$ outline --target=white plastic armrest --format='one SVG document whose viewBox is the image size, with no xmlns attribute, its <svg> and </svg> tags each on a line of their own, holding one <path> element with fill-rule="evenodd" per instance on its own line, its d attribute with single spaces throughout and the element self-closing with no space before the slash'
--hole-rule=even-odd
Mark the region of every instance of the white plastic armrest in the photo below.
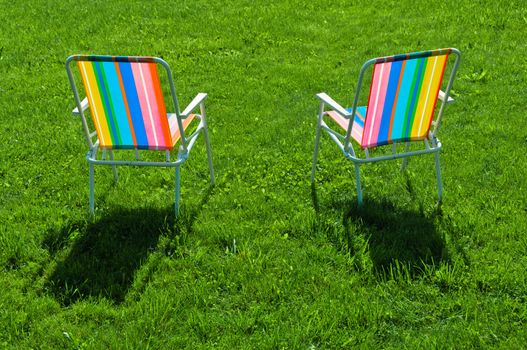
<svg viewBox="0 0 527 350">
<path fill-rule="evenodd" d="M 328 105 L 344 117 L 349 119 L 351 115 L 351 112 L 349 112 L 325 93 L 320 93 L 316 95 L 318 99 L 319 99 L 323 102 Z"/>
<path fill-rule="evenodd" d="M 198 93 L 195 97 L 190 103 L 184 110 L 181 114 L 181 116 L 185 118 L 202 102 L 208 97 L 207 93 Z"/>
<path fill-rule="evenodd" d="M 438 96 L 439 99 L 444 103 L 445 103 L 445 92 L 444 92 L 441 90 L 440 89 Z M 446 103 L 449 104 L 454 102 L 454 99 L 450 96 L 448 96 L 448 101 L 447 99 Z"/>
<path fill-rule="evenodd" d="M 83 113 L 88 107 L 88 101 L 86 96 L 82 101 L 81 104 L 81 108 Z M 77 107 L 76 107 L 72 110 L 72 114 L 75 116 L 80 116 L 80 113 Z"/>
</svg>

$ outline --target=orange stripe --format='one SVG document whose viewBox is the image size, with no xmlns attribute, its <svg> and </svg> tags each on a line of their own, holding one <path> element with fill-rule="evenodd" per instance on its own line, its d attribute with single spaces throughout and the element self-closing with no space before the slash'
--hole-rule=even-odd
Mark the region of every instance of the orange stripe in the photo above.
<svg viewBox="0 0 527 350">
<path fill-rule="evenodd" d="M 177 142 L 180 139 L 181 135 L 177 122 L 177 116 L 175 115 L 174 114 L 170 121 L 172 133 L 171 139 L 172 143 L 171 147 L 173 147 Z M 191 122 L 192 122 L 196 115 L 194 114 L 190 114 L 186 119 L 182 120 L 183 128 L 185 130 Z"/>
<path fill-rule="evenodd" d="M 359 116 L 359 117 L 364 123 L 365 118 L 358 110 L 357 108 L 356 113 L 356 115 Z"/>
<path fill-rule="evenodd" d="M 114 62 L 119 83 L 124 103 L 127 116 L 134 145 L 137 149 L 137 142 L 135 132 L 133 127 L 133 123 L 130 112 L 127 99 L 125 90 L 120 70 L 119 64 L 118 62 Z"/>
<path fill-rule="evenodd" d="M 166 147 L 171 148 L 174 146 L 168 142 L 172 139 L 168 122 L 165 103 L 157 70 L 157 67 L 155 63 L 150 63 L 152 64 L 148 64 L 150 70 L 153 83 L 153 86 L 158 106 L 159 114 L 160 121 L 164 137 L 166 143 Z"/>
<path fill-rule="evenodd" d="M 394 103 L 392 107 L 392 111 L 390 119 L 390 123 L 388 133 L 388 140 L 391 140 L 391 136 L 394 118 L 394 116 L 396 109 L 396 105 L 398 100 L 398 96 L 400 89 L 401 83 L 403 79 L 403 75 L 406 62 L 406 60 L 404 60 L 401 67 L 399 80 L 394 100 Z"/>
<path fill-rule="evenodd" d="M 443 66 L 441 70 L 439 83 L 437 85 L 437 89 L 435 93 L 436 97 L 431 110 L 431 114 L 429 120 L 427 130 L 430 130 L 430 128 L 437 103 L 438 98 L 437 97 L 444 77 L 444 73 L 445 69 L 448 59 L 448 54 L 446 54 L 444 58 Z"/>
</svg>

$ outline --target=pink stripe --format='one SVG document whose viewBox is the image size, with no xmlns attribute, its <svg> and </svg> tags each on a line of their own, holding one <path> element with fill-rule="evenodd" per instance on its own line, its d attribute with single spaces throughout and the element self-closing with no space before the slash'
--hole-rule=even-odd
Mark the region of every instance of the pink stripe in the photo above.
<svg viewBox="0 0 527 350">
<path fill-rule="evenodd" d="M 351 135 L 356 141 L 360 143 L 363 134 L 362 130 L 363 131 L 361 127 L 356 124 L 354 124 Z"/>
<path fill-rule="evenodd" d="M 143 74 L 145 81 L 147 93 L 148 100 L 153 118 L 154 125 L 158 142 L 157 146 L 165 146 L 171 143 L 170 142 L 166 142 L 163 131 L 161 123 L 161 118 L 158 104 L 157 99 L 155 93 L 155 89 L 151 73 L 149 67 L 145 64 L 142 68 Z"/>
<path fill-rule="evenodd" d="M 349 120 L 344 118 L 341 116 L 335 111 L 330 110 L 332 111 L 327 111 L 326 114 L 332 118 L 337 124 L 345 130 L 347 130 L 347 129 L 349 125 Z M 352 138 L 356 140 L 359 144 L 361 141 L 363 133 L 363 129 L 358 123 L 354 123 L 352 129 L 351 134 Z"/>
<path fill-rule="evenodd" d="M 335 111 L 331 110 L 332 111 L 327 111 L 326 114 L 332 118 L 339 126 L 345 130 L 347 130 L 347 129 L 349 125 L 349 120 L 344 118 Z"/>
<path fill-rule="evenodd" d="M 145 92 L 145 87 L 143 84 L 143 80 L 141 77 L 140 63 L 131 63 L 131 66 L 135 83 L 139 101 L 141 110 L 146 133 L 149 146 L 150 145 L 157 145 L 155 141 L 154 130 L 150 118 L 147 101 L 147 95 Z"/>
<path fill-rule="evenodd" d="M 392 63 L 388 62 L 389 63 L 376 64 L 372 84 L 372 89 L 370 95 L 370 100 L 368 106 L 363 138 L 362 146 L 368 146 L 376 143 L 378 138 L 382 115 L 388 83 L 390 71 Z"/>
<path fill-rule="evenodd" d="M 374 110 L 374 105 L 376 105 L 378 93 L 377 89 L 380 73 L 380 68 L 379 70 L 380 65 L 374 65 L 374 71 L 370 88 L 370 92 L 368 104 L 367 109 L 367 114 L 365 120 L 362 140 L 361 145 L 363 146 L 369 143 L 368 138 L 369 140 L 370 131 L 373 118 Z"/>
</svg>

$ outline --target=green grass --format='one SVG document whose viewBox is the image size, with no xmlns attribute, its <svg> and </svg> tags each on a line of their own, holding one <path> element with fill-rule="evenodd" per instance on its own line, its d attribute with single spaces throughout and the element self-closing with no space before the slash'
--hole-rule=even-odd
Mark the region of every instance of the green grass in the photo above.
<svg viewBox="0 0 527 350">
<path fill-rule="evenodd" d="M 409 1 L 194 1 L 146 2 L 0 1 L 0 348 L 302 348 L 523 348 L 527 342 L 527 122 L 524 114 L 527 98 L 527 8 L 523 1 L 453 1 L 433 3 Z M 172 215 L 174 174 L 170 169 L 121 168 L 119 183 L 113 183 L 110 169 L 96 168 L 96 218 L 92 222 L 88 213 L 88 174 L 81 123 L 70 115 L 74 103 L 64 67 L 65 58 L 74 53 L 162 56 L 172 67 L 182 107 L 199 91 L 208 92 L 207 109 L 218 185 L 210 189 L 204 144 L 199 142 L 182 170 L 182 212 L 176 221 Z M 323 138 L 315 188 L 309 182 L 318 104 L 313 95 L 323 90 L 342 103 L 350 104 L 361 64 L 373 57 L 443 47 L 457 47 L 464 56 L 453 91 L 457 102 L 446 109 L 441 131 L 444 198 L 442 213 L 435 210 L 436 192 L 433 157 L 411 159 L 407 174 L 400 173 L 397 161 L 363 166 L 365 206 L 357 209 L 353 169 L 327 137 Z"/>
</svg>

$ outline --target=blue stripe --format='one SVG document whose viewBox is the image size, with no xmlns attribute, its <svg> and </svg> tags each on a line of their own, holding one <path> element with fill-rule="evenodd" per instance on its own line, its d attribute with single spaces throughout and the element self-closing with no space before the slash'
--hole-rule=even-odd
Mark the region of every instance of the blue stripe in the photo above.
<svg viewBox="0 0 527 350">
<path fill-rule="evenodd" d="M 396 103 L 391 135 L 389 135 L 390 139 L 395 140 L 399 139 L 403 137 L 403 126 L 405 114 L 412 83 L 412 81 L 416 67 L 416 60 L 407 60 L 405 64 L 401 85 L 399 89 L 398 99 L 397 99 Z"/>
<path fill-rule="evenodd" d="M 392 111 L 394 107 L 394 103 L 402 67 L 402 61 L 397 61 L 392 63 L 390 73 L 385 99 L 382 116 L 377 143 L 380 144 L 388 141 L 389 137 L 388 133 L 390 126 Z"/>
<path fill-rule="evenodd" d="M 148 141 L 139 100 L 133 75 L 132 69 L 130 63 L 120 62 L 119 66 L 124 87 L 135 134 L 138 148 L 143 149 L 148 149 Z"/>
<path fill-rule="evenodd" d="M 102 62 L 102 66 L 108 83 L 108 87 L 113 106 L 114 117 L 118 124 L 121 143 L 124 146 L 134 146 L 130 127 L 120 85 L 115 66 L 113 62 Z"/>
<path fill-rule="evenodd" d="M 102 96 L 106 114 L 106 117 L 110 126 L 111 137 L 113 145 L 116 146 L 120 144 L 119 136 L 117 132 L 115 122 L 113 116 L 109 99 L 109 93 L 107 90 L 104 79 L 103 72 L 101 68 L 101 62 L 94 62 L 94 66 L 97 73 L 97 77 L 99 84 L 99 88 Z"/>
<path fill-rule="evenodd" d="M 365 106 L 359 106 L 357 108 L 354 120 L 354 124 L 355 123 L 359 125 L 363 128 L 364 128 L 364 120 L 359 117 L 359 113 L 363 118 L 366 116 L 367 110 Z M 352 108 L 347 108 L 347 111 L 351 113 L 352 112 Z"/>
</svg>

